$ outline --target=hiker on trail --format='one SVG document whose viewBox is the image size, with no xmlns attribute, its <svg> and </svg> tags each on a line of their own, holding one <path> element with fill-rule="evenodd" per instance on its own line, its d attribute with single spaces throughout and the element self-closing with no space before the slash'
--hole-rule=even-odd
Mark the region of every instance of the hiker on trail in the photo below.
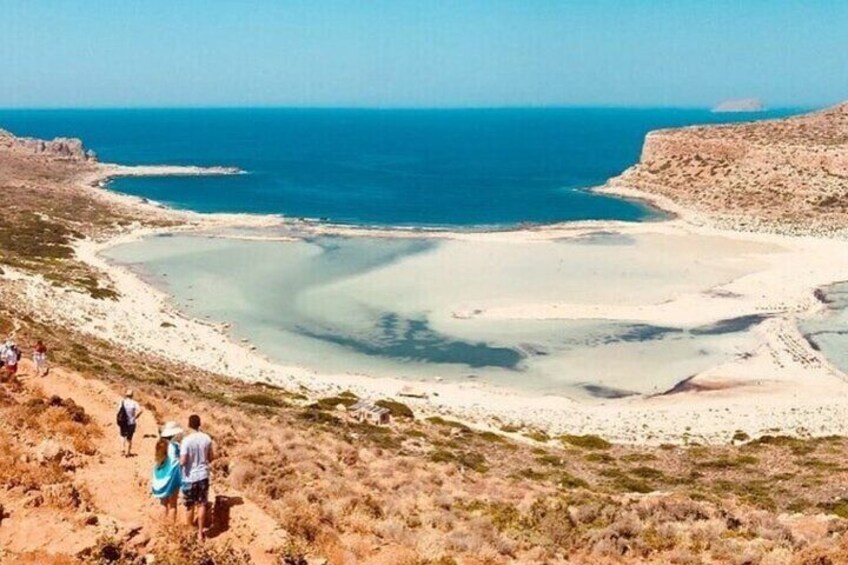
<svg viewBox="0 0 848 565">
<path fill-rule="evenodd" d="M 9 378 L 14 378 L 17 372 L 18 364 L 20 357 L 20 352 L 15 343 L 9 340 L 4 347 L 3 356 L 4 367 Z"/>
<path fill-rule="evenodd" d="M 47 347 L 40 338 L 34 348 L 33 358 L 36 368 L 36 376 L 42 375 L 47 376 L 49 369 L 47 366 Z"/>
<path fill-rule="evenodd" d="M 131 457 L 132 441 L 136 428 L 137 418 L 142 414 L 143 410 L 133 398 L 133 390 L 129 389 L 119 405 L 117 417 L 117 421 L 122 439 L 122 454 L 126 457 Z"/>
<path fill-rule="evenodd" d="M 189 417 L 188 424 L 190 431 L 183 439 L 180 446 L 180 458 L 182 466 L 182 490 L 187 513 L 187 523 L 190 527 L 195 522 L 195 507 L 197 510 L 198 540 L 203 540 L 208 501 L 209 483 L 209 465 L 214 459 L 212 440 L 208 435 L 200 431 L 201 420 L 198 415 L 194 414 Z"/>
<path fill-rule="evenodd" d="M 151 484 L 151 492 L 154 497 L 160 500 L 164 510 L 164 518 L 167 523 L 170 513 L 172 522 L 176 522 L 178 497 L 182 480 L 182 469 L 180 459 L 180 445 L 176 439 L 183 431 L 176 422 L 170 421 L 165 424 L 161 430 L 160 435 L 155 447 L 155 464 Z"/>
</svg>

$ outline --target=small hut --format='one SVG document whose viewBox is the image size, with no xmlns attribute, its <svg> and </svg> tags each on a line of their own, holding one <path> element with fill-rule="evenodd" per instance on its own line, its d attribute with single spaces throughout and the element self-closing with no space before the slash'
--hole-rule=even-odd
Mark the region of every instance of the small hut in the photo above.
<svg viewBox="0 0 848 565">
<path fill-rule="evenodd" d="M 366 400 L 360 400 L 348 408 L 348 415 L 357 422 L 375 425 L 388 425 L 390 422 L 390 410 L 386 408 L 378 406 Z"/>
</svg>

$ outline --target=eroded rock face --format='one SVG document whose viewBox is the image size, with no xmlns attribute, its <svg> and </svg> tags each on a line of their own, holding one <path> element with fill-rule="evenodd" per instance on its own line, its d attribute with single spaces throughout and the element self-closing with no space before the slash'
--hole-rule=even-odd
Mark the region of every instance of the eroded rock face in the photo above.
<svg viewBox="0 0 848 565">
<path fill-rule="evenodd" d="M 626 186 L 666 197 L 679 205 L 715 216 L 753 220 L 758 222 L 790 224 L 810 230 L 848 228 L 848 102 L 823 111 L 785 119 L 715 126 L 700 126 L 651 132 L 645 139 L 640 162 L 609 182 L 613 186 Z"/>
<path fill-rule="evenodd" d="M 0 130 L 0 149 L 30 153 L 53 158 L 77 161 L 96 161 L 95 152 L 85 149 L 81 141 L 75 138 L 56 138 L 49 141 L 32 138 L 18 137 L 4 130 Z"/>
</svg>

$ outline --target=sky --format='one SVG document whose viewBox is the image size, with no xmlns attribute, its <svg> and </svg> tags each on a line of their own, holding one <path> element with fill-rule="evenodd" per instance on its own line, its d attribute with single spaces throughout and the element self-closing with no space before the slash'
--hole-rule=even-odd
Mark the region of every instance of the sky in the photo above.
<svg viewBox="0 0 848 565">
<path fill-rule="evenodd" d="M 656 106 L 709 107 L 728 98 L 758 97 L 771 107 L 822 106 L 848 99 L 848 0 L 584 0 L 356 0 L 225 0 L 0 0 L 0 107 L 332 106 L 337 107 Z"/>
</svg>

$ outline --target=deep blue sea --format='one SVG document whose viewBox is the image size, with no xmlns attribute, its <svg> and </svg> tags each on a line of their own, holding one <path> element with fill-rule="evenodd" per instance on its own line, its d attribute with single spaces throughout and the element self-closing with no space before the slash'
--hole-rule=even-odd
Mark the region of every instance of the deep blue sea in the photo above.
<svg viewBox="0 0 848 565">
<path fill-rule="evenodd" d="M 236 165 L 250 174 L 224 177 L 119 178 L 110 185 L 115 190 L 152 199 L 172 206 L 206 212 L 272 213 L 355 224 L 435 226 L 489 226 L 591 219 L 645 220 L 655 213 L 638 203 L 590 194 L 584 189 L 601 184 L 637 161 L 645 133 L 658 128 L 781 117 L 800 110 L 780 110 L 754 114 L 713 114 L 706 110 L 567 108 L 555 109 L 408 110 L 277 109 L 0 110 L 0 127 L 16 134 L 46 138 L 57 136 L 79 137 L 105 161 L 126 164 Z"/>
</svg>

